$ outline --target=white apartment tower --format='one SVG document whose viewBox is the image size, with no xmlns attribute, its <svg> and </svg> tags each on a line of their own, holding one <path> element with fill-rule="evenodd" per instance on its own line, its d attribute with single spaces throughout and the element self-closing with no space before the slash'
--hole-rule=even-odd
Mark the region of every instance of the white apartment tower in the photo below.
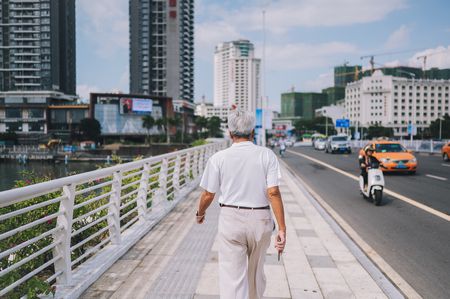
<svg viewBox="0 0 450 299">
<path fill-rule="evenodd" d="M 249 40 L 239 40 L 235 41 L 221 43 L 216 46 L 214 58 L 214 106 L 228 108 L 235 104 L 238 108 L 249 111 L 255 111 L 261 95 L 260 91 L 261 87 L 260 70 L 261 60 L 254 57 L 254 46 Z"/>
<path fill-rule="evenodd" d="M 431 122 L 446 114 L 450 114 L 450 80 L 417 80 L 385 75 L 378 69 L 373 75 L 348 84 L 345 93 L 345 104 L 346 114 L 350 121 L 352 126 L 366 127 L 377 124 L 383 126 L 393 128 L 395 136 L 408 136 L 407 126 L 412 124 L 420 129 L 428 127 Z"/>
</svg>

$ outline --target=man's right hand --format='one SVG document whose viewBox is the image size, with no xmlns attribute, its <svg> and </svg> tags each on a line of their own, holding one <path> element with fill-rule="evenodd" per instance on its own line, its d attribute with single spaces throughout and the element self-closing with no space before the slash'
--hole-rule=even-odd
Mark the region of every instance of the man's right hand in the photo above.
<svg viewBox="0 0 450 299">
<path fill-rule="evenodd" d="M 286 232 L 282 230 L 279 230 L 275 240 L 275 247 L 279 253 L 282 253 L 284 251 L 286 240 Z"/>
</svg>

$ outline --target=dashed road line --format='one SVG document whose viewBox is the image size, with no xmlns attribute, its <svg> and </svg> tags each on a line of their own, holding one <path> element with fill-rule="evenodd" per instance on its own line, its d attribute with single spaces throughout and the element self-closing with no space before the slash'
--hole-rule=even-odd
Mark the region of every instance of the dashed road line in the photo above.
<svg viewBox="0 0 450 299">
<path fill-rule="evenodd" d="M 426 174 L 426 176 L 431 178 L 443 181 L 447 181 L 447 178 L 437 176 L 429 174 Z"/>
<path fill-rule="evenodd" d="M 440 164 L 445 167 L 450 167 L 450 164 Z"/>
<path fill-rule="evenodd" d="M 443 213 L 423 204 L 416 201 L 391 190 L 385 188 L 383 192 L 390 195 L 420 209 L 436 216 L 450 222 L 450 215 Z M 311 157 L 307 155 L 296 152 L 291 150 L 287 150 L 287 152 L 291 153 L 309 160 L 329 168 L 356 181 L 360 181 L 358 177 L 342 170 L 319 160 Z"/>
</svg>

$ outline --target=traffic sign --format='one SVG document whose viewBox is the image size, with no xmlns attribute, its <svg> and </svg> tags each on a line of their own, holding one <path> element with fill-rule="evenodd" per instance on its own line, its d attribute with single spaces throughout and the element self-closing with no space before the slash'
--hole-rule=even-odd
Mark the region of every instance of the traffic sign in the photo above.
<svg viewBox="0 0 450 299">
<path fill-rule="evenodd" d="M 336 122 L 336 128 L 349 128 L 350 126 L 350 120 L 348 119 L 337 119 Z"/>
</svg>

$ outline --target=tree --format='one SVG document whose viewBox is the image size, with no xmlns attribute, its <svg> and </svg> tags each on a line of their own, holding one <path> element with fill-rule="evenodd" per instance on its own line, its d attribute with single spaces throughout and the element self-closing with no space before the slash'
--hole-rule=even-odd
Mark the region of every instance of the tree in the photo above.
<svg viewBox="0 0 450 299">
<path fill-rule="evenodd" d="M 391 128 L 384 127 L 377 124 L 373 126 L 370 126 L 367 130 L 367 137 L 368 139 L 372 139 L 378 137 L 393 137 L 394 135 L 393 129 Z"/>
<path fill-rule="evenodd" d="M 80 135 L 82 135 L 84 140 L 91 140 L 97 142 L 101 134 L 101 126 L 99 122 L 95 119 L 91 118 L 86 118 L 81 120 L 79 128 Z"/>
<path fill-rule="evenodd" d="M 207 127 L 209 132 L 209 137 L 223 137 L 223 133 L 221 129 L 220 130 L 221 120 L 219 117 L 215 116 L 214 116 L 208 119 Z"/>
<path fill-rule="evenodd" d="M 301 135 L 305 133 L 312 133 L 317 132 L 323 134 L 327 133 L 326 127 L 328 123 L 328 135 L 336 134 L 336 130 L 334 128 L 333 122 L 331 118 L 328 118 L 328 120 L 324 117 L 316 117 L 316 118 L 309 120 L 301 119 L 294 122 L 294 124 L 295 130 L 298 135 Z"/>
<path fill-rule="evenodd" d="M 443 139 L 449 139 L 450 137 L 450 116 L 446 113 L 441 120 L 439 118 L 431 122 L 431 123 L 429 127 L 429 132 L 432 138 L 438 139 L 440 137 Z M 440 134 L 441 132 L 441 136 L 439 136 Z"/>
<path fill-rule="evenodd" d="M 163 130 L 165 133 L 166 129 L 166 119 L 164 118 L 160 118 L 155 120 L 155 124 L 157 127 L 158 131 L 159 131 Z"/>
<path fill-rule="evenodd" d="M 170 143 L 170 129 L 173 127 L 178 128 L 182 122 L 182 120 L 180 116 L 176 116 L 173 118 L 167 118 L 168 130 L 167 129 L 168 133 L 168 143 Z"/>
<path fill-rule="evenodd" d="M 146 116 L 142 117 L 142 125 L 147 131 L 147 141 L 150 145 L 151 141 L 151 137 L 150 132 L 153 127 L 154 127 L 155 123 L 155 119 L 150 115 L 144 115 Z"/>
</svg>

